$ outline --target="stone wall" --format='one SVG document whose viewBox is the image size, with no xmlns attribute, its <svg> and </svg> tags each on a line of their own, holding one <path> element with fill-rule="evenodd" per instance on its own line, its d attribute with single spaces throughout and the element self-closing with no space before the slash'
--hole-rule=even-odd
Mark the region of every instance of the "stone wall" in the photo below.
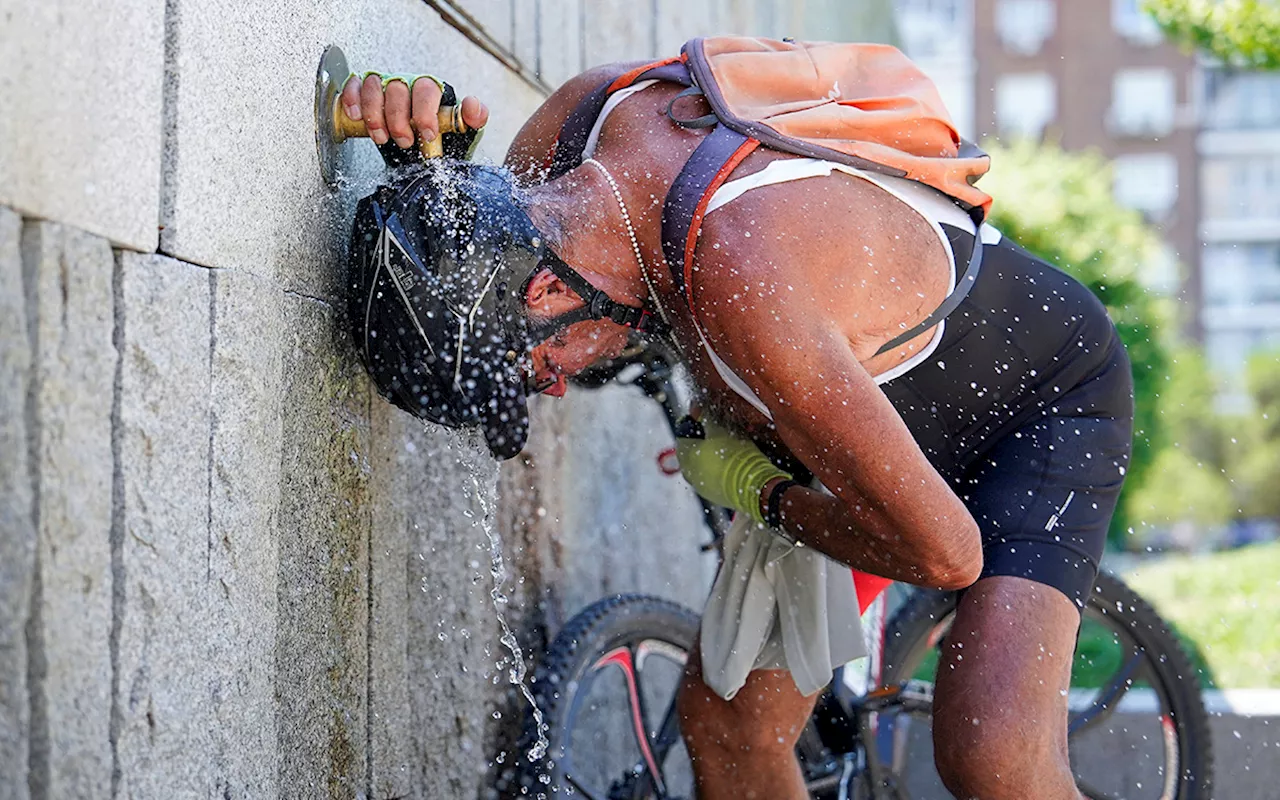
<svg viewBox="0 0 1280 800">
<path fill-rule="evenodd" d="M 609 592 L 641 589 L 697 604 L 713 570 L 691 494 L 653 465 L 668 436 L 656 406 L 625 387 L 589 392 L 537 408 L 536 438 L 526 457 L 499 470 L 476 438 L 423 428 L 376 397 L 338 324 L 341 257 L 354 201 L 375 181 L 380 163 L 368 142 L 348 143 L 342 186 L 333 192 L 320 181 L 313 140 L 312 96 L 316 66 L 326 44 L 340 44 L 355 68 L 439 72 L 488 101 L 495 112 L 481 155 L 494 161 L 549 89 L 594 62 L 672 53 L 693 34 L 741 30 L 780 34 L 799 22 L 773 0 L 623 2 L 619 0 L 111 0 L 0 0 L 0 91 L 10 111 L 0 117 L 0 601 L 0 798 L 378 798 L 482 796 L 493 757 L 522 710 L 508 690 L 492 600 L 489 531 L 498 530 L 509 562 L 512 621 L 532 655 L 581 606 Z"/>
</svg>

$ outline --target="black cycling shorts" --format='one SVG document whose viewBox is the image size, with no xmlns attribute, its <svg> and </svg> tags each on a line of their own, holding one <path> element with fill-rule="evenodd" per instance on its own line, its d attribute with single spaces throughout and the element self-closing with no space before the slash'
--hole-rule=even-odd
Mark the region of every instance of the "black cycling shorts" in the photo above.
<svg viewBox="0 0 1280 800">
<path fill-rule="evenodd" d="M 984 543 L 984 566 L 980 577 L 1011 576 L 1026 578 L 1059 589 L 1081 610 L 1086 602 L 1095 580 L 1112 515 L 1128 468 L 1132 434 L 1132 416 L 1115 410 L 1131 407 L 1131 374 L 1124 348 L 1116 346 L 1109 366 L 1099 375 L 1065 394 L 1041 415 L 998 440 L 960 480 L 957 490 L 979 525 Z"/>
<path fill-rule="evenodd" d="M 925 362 L 882 387 L 931 463 L 951 484 L 979 524 L 984 546 L 983 578 L 1006 575 L 1027 578 L 1058 589 L 1081 609 L 1091 590 L 1129 460 L 1133 417 L 1132 380 L 1127 354 L 1103 306 L 1086 287 L 1008 240 L 985 245 L 983 266 L 971 292 L 947 319 L 939 347 Z M 973 237 L 945 226 L 959 263 L 966 264 Z"/>
</svg>

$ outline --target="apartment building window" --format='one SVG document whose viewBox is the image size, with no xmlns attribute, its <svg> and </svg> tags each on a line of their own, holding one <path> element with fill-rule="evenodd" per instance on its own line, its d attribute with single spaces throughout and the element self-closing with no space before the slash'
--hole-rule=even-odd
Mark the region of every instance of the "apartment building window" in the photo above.
<svg viewBox="0 0 1280 800">
<path fill-rule="evenodd" d="M 1178 197 L 1178 161 L 1171 153 L 1148 153 L 1120 156 L 1113 160 L 1113 191 L 1118 202 L 1126 206 L 1143 212 L 1154 218 L 1163 218 L 1173 207 Z"/>
<path fill-rule="evenodd" d="M 895 10 L 899 13 L 910 13 L 928 17 L 940 25 L 954 25 L 959 23 L 963 17 L 965 8 L 970 0 L 899 0 L 895 5 Z"/>
<path fill-rule="evenodd" d="M 1147 263 L 1143 265 L 1140 274 L 1140 281 L 1145 288 L 1153 292 L 1166 295 L 1172 295 L 1178 291 L 1180 284 L 1180 268 L 1178 256 L 1172 247 L 1166 242 L 1161 241 L 1158 246 L 1155 253 Z"/>
<path fill-rule="evenodd" d="M 1250 356 L 1255 352 L 1280 349 L 1280 336 L 1276 332 L 1253 328 L 1240 330 L 1207 331 L 1205 335 L 1205 352 L 1210 368 L 1217 376 L 1226 379 L 1226 391 L 1216 402 L 1221 410 L 1239 412 L 1247 410 L 1250 406 L 1245 381 L 1246 370 Z"/>
<path fill-rule="evenodd" d="M 1141 10 L 1141 0 L 1112 0 L 1112 24 L 1115 31 L 1124 38 L 1136 44 L 1150 46 L 1160 43 L 1164 36 L 1152 17 Z"/>
<path fill-rule="evenodd" d="M 1056 85 L 1052 77 L 1046 73 L 1005 74 L 999 78 L 996 87 L 996 121 L 1000 133 L 1007 136 L 1023 136 L 1031 138 L 1040 138 L 1046 126 L 1056 117 Z"/>
<path fill-rule="evenodd" d="M 1117 135 L 1148 137 L 1167 135 L 1173 130 L 1176 107 L 1176 89 L 1174 75 L 1167 69 L 1122 69 L 1114 75 L 1112 101 L 1108 121 L 1112 131 Z"/>
<path fill-rule="evenodd" d="M 1269 72 L 1240 72 L 1221 67 L 1204 70 L 1205 127 L 1215 129 L 1241 129 L 1280 128 L 1280 74 Z"/>
<path fill-rule="evenodd" d="M 1239 309 L 1257 305 L 1280 303 L 1280 242 L 1261 243 L 1213 244 L 1204 247 L 1202 263 L 1203 290 L 1206 306 L 1227 309 Z M 1280 319 L 1275 326 L 1280 331 Z"/>
<path fill-rule="evenodd" d="M 1206 220 L 1257 220 L 1280 221 L 1280 156 L 1255 156 L 1251 157 L 1217 158 L 1205 160 L 1201 170 L 1203 213 Z"/>
<path fill-rule="evenodd" d="M 913 59 L 925 59 L 943 56 L 971 55 L 972 35 L 968 12 L 969 0 L 902 0 L 894 5 L 894 11 L 903 48 Z"/>
<path fill-rule="evenodd" d="M 996 9 L 996 30 L 1006 49 L 1021 55 L 1030 56 L 1040 52 L 1045 42 L 1053 35 L 1056 23 L 1056 8 L 1052 0 L 999 0 Z"/>
</svg>

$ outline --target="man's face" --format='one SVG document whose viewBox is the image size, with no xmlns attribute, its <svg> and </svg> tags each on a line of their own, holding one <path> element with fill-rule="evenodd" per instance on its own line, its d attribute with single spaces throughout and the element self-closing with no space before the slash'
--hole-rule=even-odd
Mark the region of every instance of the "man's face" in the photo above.
<svg viewBox="0 0 1280 800">
<path fill-rule="evenodd" d="M 628 343 L 628 329 L 615 323 L 604 321 L 584 321 L 575 324 L 533 349 L 531 354 L 536 384 L 547 387 L 542 393 L 557 397 L 563 396 L 567 388 L 566 378 L 577 374 L 599 360 L 616 357 L 625 349 Z"/>
</svg>

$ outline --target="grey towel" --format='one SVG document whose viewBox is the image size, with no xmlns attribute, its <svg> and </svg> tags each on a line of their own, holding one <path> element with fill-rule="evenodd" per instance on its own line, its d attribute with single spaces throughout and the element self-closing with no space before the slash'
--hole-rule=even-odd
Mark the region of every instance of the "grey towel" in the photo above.
<svg viewBox="0 0 1280 800">
<path fill-rule="evenodd" d="M 701 653 L 704 682 L 723 699 L 732 699 L 754 669 L 788 669 L 798 689 L 807 696 L 820 690 L 831 680 L 833 668 L 866 654 L 857 598 L 850 570 L 806 546 L 794 544 L 739 513 L 724 540 L 724 559 L 702 616 Z"/>
</svg>

